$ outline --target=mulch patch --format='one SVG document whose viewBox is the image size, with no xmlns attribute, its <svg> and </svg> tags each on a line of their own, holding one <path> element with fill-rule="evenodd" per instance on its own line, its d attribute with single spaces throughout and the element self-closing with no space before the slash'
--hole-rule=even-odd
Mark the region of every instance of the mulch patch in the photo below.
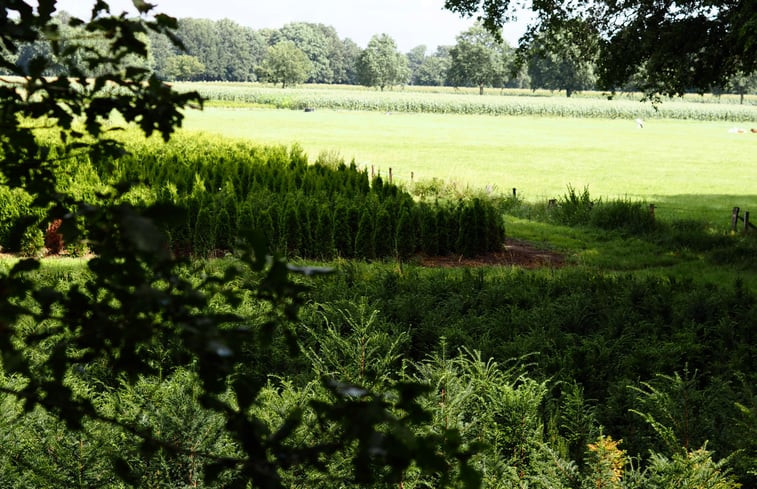
<svg viewBox="0 0 757 489">
<path fill-rule="evenodd" d="M 421 257 L 420 262 L 423 266 L 432 267 L 470 267 L 500 265 L 511 265 L 529 269 L 542 268 L 560 268 L 566 264 L 565 256 L 559 253 L 538 248 L 528 242 L 507 238 L 504 250 L 470 258 L 455 255 L 436 257 Z"/>
<path fill-rule="evenodd" d="M 493 252 L 484 255 L 468 258 L 459 255 L 437 256 L 423 256 L 419 258 L 419 262 L 422 266 L 431 267 L 449 267 L 510 266 L 516 266 L 529 269 L 544 268 L 559 268 L 566 265 L 566 259 L 564 255 L 551 251 L 538 248 L 532 244 L 525 241 L 507 238 L 503 251 Z M 13 257 L 17 255 L 0 252 L 0 259 Z M 59 255 L 46 254 L 46 258 L 66 257 L 68 255 L 64 253 Z M 224 252 L 219 252 L 212 257 L 225 256 Z M 88 254 L 84 258 L 90 258 L 95 255 Z"/>
</svg>

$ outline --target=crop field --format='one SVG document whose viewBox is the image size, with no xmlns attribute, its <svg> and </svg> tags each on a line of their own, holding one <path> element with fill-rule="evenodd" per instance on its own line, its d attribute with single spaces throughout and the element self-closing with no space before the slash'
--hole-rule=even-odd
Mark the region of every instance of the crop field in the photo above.
<svg viewBox="0 0 757 489">
<path fill-rule="evenodd" d="M 281 89 L 259 84 L 193 83 L 178 83 L 173 86 L 180 91 L 194 90 L 217 105 L 240 105 L 253 104 L 283 109 L 325 108 L 339 110 L 357 110 L 426 113 L 572 117 L 578 118 L 633 119 L 637 117 L 706 120 L 719 120 L 737 122 L 748 122 L 757 120 L 754 109 L 757 104 L 757 97 L 746 97 L 743 105 L 734 102 L 733 97 L 693 96 L 681 99 L 670 99 L 656 107 L 649 103 L 640 103 L 641 94 L 621 94 L 610 100 L 605 94 L 590 92 L 569 98 L 545 91 L 532 92 L 521 90 L 487 90 L 485 97 L 474 94 L 469 89 L 435 88 L 430 89 L 417 87 L 380 91 L 360 87 L 342 86 L 322 86 Z"/>
<path fill-rule="evenodd" d="M 253 108 L 228 108 L 210 107 L 201 112 L 190 111 L 184 125 L 187 130 L 200 131 L 269 144 L 299 144 L 312 159 L 325 152 L 335 154 L 386 175 L 391 167 L 396 181 L 405 182 L 439 178 L 457 185 L 483 189 L 490 186 L 504 193 L 516 187 L 520 196 L 532 202 L 561 196 L 569 185 L 580 189 L 586 187 L 597 197 L 625 197 L 659 203 L 662 214 L 722 216 L 726 218 L 732 206 L 757 208 L 757 196 L 751 195 L 749 177 L 757 173 L 757 134 L 728 132 L 734 127 L 757 127 L 725 121 L 706 121 L 659 119 L 647 120 L 643 129 L 638 128 L 633 118 L 612 119 L 532 117 L 321 110 L 310 112 Z"/>
</svg>

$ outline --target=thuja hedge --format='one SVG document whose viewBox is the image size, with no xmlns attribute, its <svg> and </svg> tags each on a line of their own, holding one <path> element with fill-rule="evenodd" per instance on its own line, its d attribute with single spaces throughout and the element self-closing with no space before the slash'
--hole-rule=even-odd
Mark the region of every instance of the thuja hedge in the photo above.
<svg viewBox="0 0 757 489">
<path fill-rule="evenodd" d="M 129 154 L 116 160 L 103 159 L 91 160 L 86 154 L 71 159 L 70 184 L 81 189 L 79 193 L 91 199 L 107 184 L 114 185 L 121 181 L 142 182 L 118 198 L 136 205 L 174 204 L 184 211 L 183 218 L 164 223 L 176 250 L 201 255 L 232 249 L 237 239 L 251 229 L 262 231 L 272 249 L 288 256 L 319 258 L 345 257 L 370 259 L 396 256 L 403 257 L 419 253 L 475 255 L 501 249 L 504 239 L 504 227 L 501 216 L 490 202 L 481 198 L 429 203 L 417 203 L 409 193 L 377 176 L 371 179 L 366 170 L 359 170 L 354 163 L 318 161 L 310 165 L 307 156 L 297 147 L 263 147 L 202 137 L 180 137 L 168 144 L 156 141 L 130 146 Z M 0 230 L 13 227 L 11 223 L 0 223 Z M 14 244 L 7 240 L 0 243 L 5 248 Z M 18 212 L 9 217 L 10 221 L 18 217 Z"/>
</svg>

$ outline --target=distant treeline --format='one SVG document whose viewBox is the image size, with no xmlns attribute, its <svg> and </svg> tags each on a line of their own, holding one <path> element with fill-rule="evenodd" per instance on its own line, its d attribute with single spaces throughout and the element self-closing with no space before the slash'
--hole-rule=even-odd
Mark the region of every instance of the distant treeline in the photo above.
<svg viewBox="0 0 757 489">
<path fill-rule="evenodd" d="M 286 85 L 299 83 L 358 84 L 380 87 L 398 85 L 478 87 L 483 94 L 484 87 L 564 90 L 568 96 L 578 91 L 596 88 L 596 68 L 597 52 L 582 52 L 578 57 L 558 50 L 554 46 L 566 46 L 567 40 L 546 39 L 532 52 L 516 56 L 516 50 L 505 42 L 498 42 L 478 24 L 459 34 L 455 46 L 438 46 L 432 53 L 426 45 L 420 45 L 405 53 L 398 52 L 393 39 L 386 35 L 376 36 L 365 50 L 348 38 L 342 39 L 331 25 L 300 22 L 290 23 L 278 29 L 254 29 L 226 20 L 179 19 L 177 35 L 185 45 L 186 51 L 181 51 L 164 36 L 149 32 L 150 57 L 145 67 L 152 70 L 162 79 L 169 81 L 217 81 L 240 82 L 269 81 Z M 713 87 L 713 93 L 731 92 L 742 95 L 757 92 L 757 74 L 738 74 L 726 87 Z M 56 58 L 45 44 L 32 43 L 22 47 L 15 60 L 20 66 L 32 66 L 36 57 Z M 60 13 L 62 45 L 70 37 L 81 38 L 81 33 L 67 25 L 68 14 Z M 70 64 L 76 62 L 76 58 L 60 63 L 58 72 L 72 72 Z M 97 75 L 81 63 L 77 68 L 85 74 Z M 92 48 L 97 49 L 98 39 L 91 39 Z M 636 86 L 632 84 L 618 89 L 633 90 Z M 288 48 L 271 51 L 273 46 L 284 46 Z M 645 75 L 640 73 L 636 76 L 640 81 Z M 55 68 L 47 74 L 55 75 Z"/>
</svg>

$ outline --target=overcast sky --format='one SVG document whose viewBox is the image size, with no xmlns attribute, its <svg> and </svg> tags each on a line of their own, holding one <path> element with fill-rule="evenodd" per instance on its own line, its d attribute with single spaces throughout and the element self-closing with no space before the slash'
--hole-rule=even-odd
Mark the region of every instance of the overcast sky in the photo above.
<svg viewBox="0 0 757 489">
<path fill-rule="evenodd" d="M 147 0 L 157 5 L 156 12 L 162 12 L 180 18 L 188 17 L 214 19 L 229 18 L 242 25 L 254 28 L 279 28 L 288 23 L 301 21 L 326 24 L 334 27 L 341 38 L 350 38 L 362 47 L 366 46 L 373 34 L 388 33 L 397 43 L 400 51 L 405 52 L 423 43 L 432 53 L 438 45 L 452 45 L 460 32 L 469 28 L 473 23 L 474 19 L 462 19 L 455 14 L 443 9 L 444 0 L 213 0 Z M 88 17 L 94 0 L 58 0 L 58 8 L 79 17 Z M 135 12 L 131 0 L 109 0 L 113 13 Z M 521 25 L 507 26 L 503 35 L 513 46 L 525 28 Z"/>
</svg>

